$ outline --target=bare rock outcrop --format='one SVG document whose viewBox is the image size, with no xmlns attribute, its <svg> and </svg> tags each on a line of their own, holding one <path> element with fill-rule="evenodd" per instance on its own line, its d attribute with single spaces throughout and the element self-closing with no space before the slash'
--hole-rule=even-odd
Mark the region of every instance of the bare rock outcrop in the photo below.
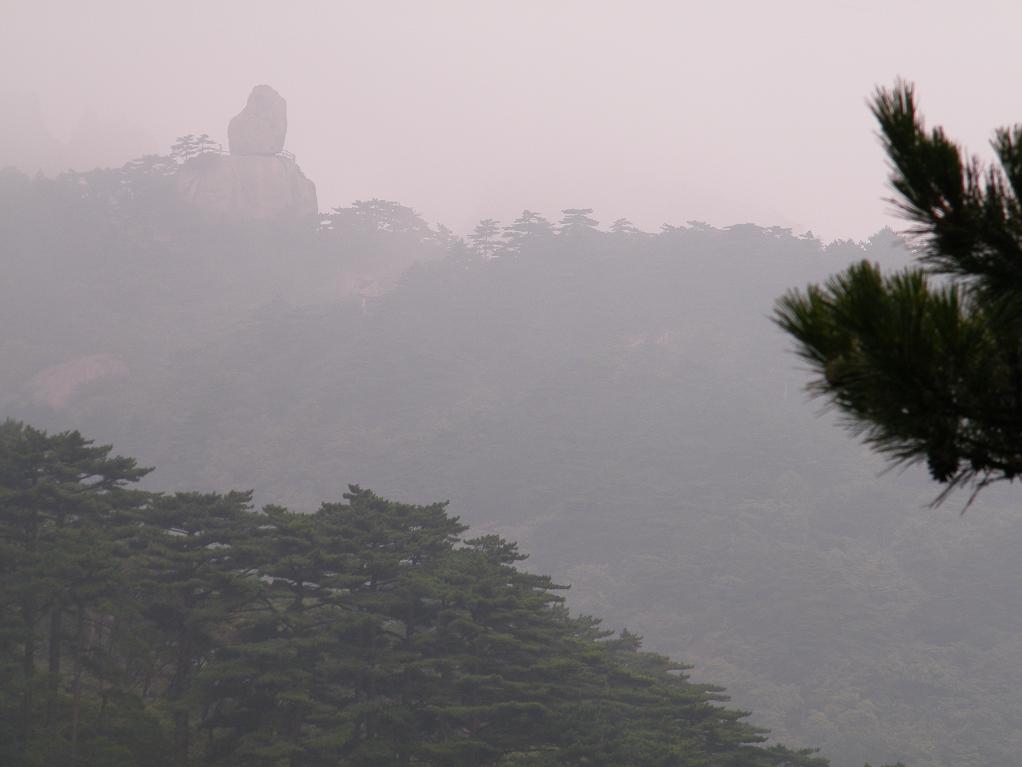
<svg viewBox="0 0 1022 767">
<path fill-rule="evenodd" d="M 177 171 L 175 182 L 178 196 L 186 202 L 214 215 L 239 220 L 290 219 L 312 217 L 318 215 L 318 204 L 315 184 L 304 175 L 291 154 L 283 150 L 287 126 L 286 101 L 269 85 L 258 85 L 252 90 L 245 108 L 230 121 L 228 128 L 230 154 L 207 152 L 187 160 Z"/>
<path fill-rule="evenodd" d="M 47 368 L 36 375 L 28 384 L 30 394 L 34 402 L 47 405 L 54 410 L 59 410 L 67 406 L 79 392 L 93 382 L 104 379 L 117 378 L 127 375 L 129 371 L 122 359 L 116 355 L 101 353 L 76 358 Z"/>
<path fill-rule="evenodd" d="M 305 176 L 292 158 L 279 155 L 223 155 L 207 154 L 190 160 L 177 172 L 176 183 L 179 196 L 186 201 L 208 212 L 242 220 L 289 219 L 311 217 L 318 214 L 318 204 L 315 184 Z"/>
<path fill-rule="evenodd" d="M 283 150 L 287 127 L 287 113 L 286 102 L 280 94 L 268 85 L 256 85 L 251 92 L 244 109 L 228 123 L 228 137 L 230 153 L 237 155 L 276 155 Z"/>
</svg>

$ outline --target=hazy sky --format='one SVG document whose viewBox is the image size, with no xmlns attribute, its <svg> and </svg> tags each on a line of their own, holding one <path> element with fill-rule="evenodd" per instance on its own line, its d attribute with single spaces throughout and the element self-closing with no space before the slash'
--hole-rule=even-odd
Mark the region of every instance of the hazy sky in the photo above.
<svg viewBox="0 0 1022 767">
<path fill-rule="evenodd" d="M 992 127 L 1022 120 L 1017 36 L 1022 26 L 1022 3 L 933 0 L 683 2 L 516 0 L 324 2 L 193 2 L 0 0 L 0 92 L 36 92 L 51 133 L 65 140 L 85 110 L 143 126 L 162 151 L 180 134 L 206 132 L 226 143 L 226 126 L 256 83 L 269 83 L 288 99 L 290 124 L 287 145 L 318 189 L 321 209 L 374 197 L 397 200 L 461 232 L 488 215 L 507 221 L 526 207 L 554 216 L 564 207 L 593 207 L 603 224 L 623 215 L 647 228 L 699 218 L 719 226 L 749 221 L 811 229 L 825 238 L 864 237 L 889 222 L 885 165 L 864 100 L 878 84 L 890 84 L 898 74 L 917 83 L 925 116 L 986 157 Z"/>
</svg>

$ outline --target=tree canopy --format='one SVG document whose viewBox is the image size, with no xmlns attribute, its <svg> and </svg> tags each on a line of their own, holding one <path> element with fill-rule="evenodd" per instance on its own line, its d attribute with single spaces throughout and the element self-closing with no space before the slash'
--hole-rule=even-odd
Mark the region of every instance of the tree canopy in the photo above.
<svg viewBox="0 0 1022 767">
<path fill-rule="evenodd" d="M 358 487 L 309 515 L 272 505 L 254 512 L 247 492 L 151 494 L 128 488 L 147 471 L 72 432 L 50 435 L 13 420 L 0 427 L 0 668 L 0 758 L 9 765 L 116 765 L 322 767 L 329 765 L 727 765 L 747 767 L 825 767 L 826 761 L 808 752 L 763 745 L 765 732 L 744 723 L 745 713 L 724 707 L 721 688 L 689 682 L 685 665 L 641 650 L 641 639 L 627 631 L 612 639 L 594 618 L 570 615 L 552 579 L 516 568 L 524 558 L 515 545 L 495 535 L 465 538 L 466 527 L 441 504 L 417 505 L 390 502 Z"/>
<path fill-rule="evenodd" d="M 747 225 L 718 229 L 695 221 L 645 233 L 597 231 L 576 238 L 523 213 L 526 238 L 508 236 L 493 258 L 483 258 L 435 225 L 416 232 L 401 222 L 407 208 L 382 201 L 355 204 L 303 226 L 231 226 L 167 207 L 162 163 L 142 162 L 118 174 L 107 171 L 48 179 L 0 173 L 6 280 L 1 280 L 1 412 L 54 431 L 77 427 L 158 468 L 154 486 L 188 489 L 254 488 L 259 505 L 272 501 L 303 510 L 342 496 L 348 477 L 405 499 L 451 497 L 464 520 L 520 542 L 533 569 L 568 584 L 572 608 L 639 631 L 653 650 L 694 663 L 700 679 L 725 684 L 738 704 L 785 744 L 817 745 L 841 767 L 861 767 L 866 759 L 969 766 L 1011 762 L 1020 745 L 1007 736 L 1022 684 L 1003 683 L 1022 663 L 1016 642 L 1022 622 L 1013 564 L 1019 541 L 1007 503 L 970 522 L 971 537 L 936 523 L 916 504 L 917 482 L 880 479 L 855 444 L 803 406 L 782 336 L 762 318 L 785 287 L 824 277 L 851 259 L 903 262 L 907 253 L 889 230 L 861 243 L 835 243 Z M 381 211 L 381 226 L 357 211 Z M 833 615 L 856 615 L 852 628 Z"/>
<path fill-rule="evenodd" d="M 889 275 L 864 260 L 820 284 L 789 292 L 778 301 L 774 320 L 797 341 L 797 350 L 816 374 L 810 389 L 837 407 L 852 430 L 865 436 L 868 443 L 897 462 L 925 462 L 932 477 L 947 486 L 938 501 L 954 488 L 970 485 L 976 491 L 994 481 L 1015 479 L 1022 471 L 1022 269 L 1022 124 L 996 131 L 992 144 L 1000 164 L 985 169 L 977 158 L 969 157 L 939 127 L 928 131 L 917 109 L 914 87 L 899 82 L 892 90 L 879 89 L 871 105 L 890 164 L 896 206 L 911 223 L 919 265 Z"/>
</svg>

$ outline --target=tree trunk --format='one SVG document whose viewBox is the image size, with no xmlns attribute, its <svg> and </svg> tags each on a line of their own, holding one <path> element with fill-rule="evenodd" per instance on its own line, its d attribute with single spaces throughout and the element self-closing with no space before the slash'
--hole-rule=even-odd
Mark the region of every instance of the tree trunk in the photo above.
<svg viewBox="0 0 1022 767">
<path fill-rule="evenodd" d="M 173 717 L 174 725 L 174 767 L 187 767 L 189 759 L 190 739 L 189 714 L 183 699 L 187 693 L 190 681 L 191 658 L 189 637 L 184 632 L 179 636 L 178 651 L 173 687 L 172 698 L 176 706 Z"/>
<path fill-rule="evenodd" d="M 44 764 L 51 765 L 55 754 L 59 753 L 56 720 L 57 700 L 60 686 L 61 656 L 61 647 L 63 628 L 63 616 L 64 608 L 58 592 L 50 612 L 48 639 L 48 671 L 46 683 L 46 697 L 43 726 L 46 737 Z M 64 526 L 64 514 L 58 511 L 56 520 L 58 546 L 60 541 L 59 532 Z"/>
<path fill-rule="evenodd" d="M 75 648 L 74 654 L 72 732 L 71 738 L 70 767 L 77 767 L 78 749 L 78 739 L 80 727 L 81 693 L 82 660 L 83 646 L 83 637 L 85 625 L 85 611 L 83 605 L 78 605 Z"/>
<path fill-rule="evenodd" d="M 178 708 L 174 713 L 174 763 L 175 767 L 187 767 L 188 763 L 189 741 L 189 719 L 187 710 Z"/>
<path fill-rule="evenodd" d="M 27 755 L 33 731 L 33 693 L 35 670 L 35 637 L 36 607 L 33 597 L 29 596 L 24 601 L 22 607 L 22 615 L 26 634 L 25 637 L 22 666 L 22 672 L 24 687 L 22 701 L 22 720 L 20 729 L 22 754 Z"/>
<path fill-rule="evenodd" d="M 113 651 L 116 639 L 114 635 L 119 626 L 114 615 L 97 614 L 91 625 L 88 638 L 89 643 L 96 647 L 99 653 L 105 657 L 110 657 Z M 106 676 L 107 664 L 99 663 L 97 671 L 97 681 L 100 692 L 101 703 L 97 719 L 97 729 L 101 731 L 105 728 L 109 699 L 112 688 L 108 683 Z M 104 631 L 106 635 L 106 646 L 104 646 Z"/>
<path fill-rule="evenodd" d="M 48 643 L 48 664 L 47 697 L 44 721 L 44 728 L 49 732 L 55 720 L 56 701 L 60 684 L 61 652 L 61 637 L 63 629 L 63 607 L 59 602 L 51 609 Z"/>
</svg>

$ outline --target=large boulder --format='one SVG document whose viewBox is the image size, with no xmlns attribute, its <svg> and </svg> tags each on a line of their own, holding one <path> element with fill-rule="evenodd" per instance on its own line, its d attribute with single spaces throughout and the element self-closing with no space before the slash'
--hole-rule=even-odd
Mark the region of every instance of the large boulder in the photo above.
<svg viewBox="0 0 1022 767">
<path fill-rule="evenodd" d="M 305 176 L 294 160 L 284 156 L 232 155 L 219 155 L 211 153 L 194 158 L 180 168 L 175 178 L 178 194 L 183 200 L 211 213 L 239 220 L 289 219 L 311 217 L 319 214 L 315 184 Z"/>
<path fill-rule="evenodd" d="M 245 108 L 230 121 L 228 128 L 228 140 L 231 155 L 276 155 L 283 150 L 287 127 L 286 101 L 269 85 L 256 85 L 250 94 Z"/>
<path fill-rule="evenodd" d="M 287 128 L 286 101 L 268 85 L 258 85 L 252 90 L 245 108 L 230 121 L 228 128 L 230 155 L 208 152 L 191 158 L 178 169 L 175 180 L 177 191 L 181 199 L 215 215 L 242 220 L 294 218 L 312 217 L 319 214 L 315 184 L 304 176 L 291 154 L 282 152 Z"/>
</svg>

